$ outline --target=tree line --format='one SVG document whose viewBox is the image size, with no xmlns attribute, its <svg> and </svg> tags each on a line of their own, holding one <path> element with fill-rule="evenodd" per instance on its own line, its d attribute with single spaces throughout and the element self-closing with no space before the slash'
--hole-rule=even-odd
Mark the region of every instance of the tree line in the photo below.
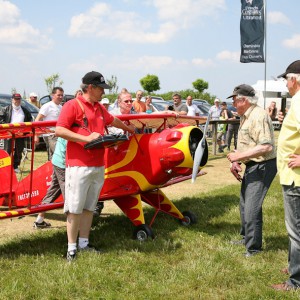
<svg viewBox="0 0 300 300">
<path fill-rule="evenodd" d="M 209 83 L 202 79 L 197 79 L 192 83 L 193 89 L 188 89 L 177 91 L 171 91 L 164 93 L 155 93 L 160 90 L 160 82 L 158 76 L 151 74 L 147 74 L 146 76 L 140 79 L 140 84 L 146 95 L 159 96 L 166 100 L 172 100 L 172 94 L 176 92 L 180 94 L 184 100 L 189 95 L 196 99 L 200 99 L 207 100 L 210 104 L 214 104 L 213 103 L 215 96 L 204 91 L 209 88 Z M 110 102 L 114 102 L 117 96 L 119 87 L 118 86 L 118 81 L 116 76 L 112 75 L 111 78 L 106 79 L 107 84 L 111 86 L 109 93 L 104 96 L 110 100 Z M 44 79 L 47 89 L 50 95 L 53 87 L 58 86 L 62 86 L 63 82 L 60 78 L 60 75 L 57 73 L 45 78 Z M 135 96 L 133 92 L 133 96 Z"/>
</svg>

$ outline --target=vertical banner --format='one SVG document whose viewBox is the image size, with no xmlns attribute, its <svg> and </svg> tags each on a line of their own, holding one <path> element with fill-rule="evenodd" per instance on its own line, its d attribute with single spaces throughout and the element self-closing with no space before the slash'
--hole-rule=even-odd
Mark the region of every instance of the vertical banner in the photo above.
<svg viewBox="0 0 300 300">
<path fill-rule="evenodd" d="M 264 29 L 265 31 L 264 22 L 265 21 L 264 14 L 264 0 L 241 0 L 241 16 L 240 25 L 241 45 L 241 49 L 240 62 L 244 63 L 257 62 L 264 62 Z"/>
</svg>

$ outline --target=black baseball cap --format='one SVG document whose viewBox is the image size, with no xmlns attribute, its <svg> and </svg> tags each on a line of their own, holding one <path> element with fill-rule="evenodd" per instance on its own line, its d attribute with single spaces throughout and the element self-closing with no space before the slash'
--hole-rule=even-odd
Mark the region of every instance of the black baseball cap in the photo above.
<svg viewBox="0 0 300 300">
<path fill-rule="evenodd" d="M 276 77 L 278 78 L 282 77 L 286 79 L 286 75 L 290 73 L 300 74 L 300 60 L 297 60 L 295 61 L 289 65 L 284 73 Z"/>
<path fill-rule="evenodd" d="M 102 74 L 100 73 L 95 71 L 91 71 L 86 74 L 85 75 L 82 79 L 82 83 L 85 84 L 91 84 L 93 85 L 102 87 L 106 89 L 111 89 L 111 87 L 107 84 L 106 83 L 104 78 Z"/>
<path fill-rule="evenodd" d="M 232 98 L 234 96 L 240 95 L 253 97 L 254 95 L 255 97 L 255 91 L 252 86 L 246 84 L 242 84 L 234 88 L 233 92 L 231 96 L 227 97 L 227 99 Z"/>
</svg>

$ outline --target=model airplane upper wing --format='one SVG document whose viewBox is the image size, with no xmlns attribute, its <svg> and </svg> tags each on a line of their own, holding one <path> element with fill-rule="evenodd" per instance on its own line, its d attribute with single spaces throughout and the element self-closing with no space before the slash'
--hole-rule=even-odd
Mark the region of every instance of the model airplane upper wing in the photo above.
<svg viewBox="0 0 300 300">
<path fill-rule="evenodd" d="M 138 129 L 151 128 L 160 128 L 173 127 L 181 123 L 198 126 L 200 124 L 204 124 L 207 118 L 205 117 L 178 116 L 173 114 L 163 113 L 156 114 L 158 113 L 154 113 L 152 114 L 137 114 L 117 115 L 118 118 L 123 121 L 127 121 Z"/>
<path fill-rule="evenodd" d="M 143 129 L 152 128 L 159 129 L 170 128 L 175 126 L 181 123 L 197 126 L 206 122 L 207 117 L 176 116 L 173 114 L 162 113 L 158 114 L 154 113 L 152 114 L 136 114 L 118 115 L 117 117 L 122 121 L 126 121 L 131 124 L 138 129 Z M 7 124 L 0 124 L 0 139 L 11 138 L 14 134 L 16 138 L 21 137 L 27 136 L 38 135 L 48 133 L 53 133 L 57 121 L 40 121 L 36 122 L 11 123 Z"/>
</svg>

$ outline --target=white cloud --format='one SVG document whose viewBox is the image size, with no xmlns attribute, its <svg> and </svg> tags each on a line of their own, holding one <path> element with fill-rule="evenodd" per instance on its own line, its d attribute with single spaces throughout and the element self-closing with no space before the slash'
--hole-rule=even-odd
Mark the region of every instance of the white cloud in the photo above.
<svg viewBox="0 0 300 300">
<path fill-rule="evenodd" d="M 284 46 L 288 48 L 294 48 L 292 49 L 299 48 L 300 48 L 300 34 L 296 34 L 292 36 L 292 38 L 284 40 L 283 43 Z"/>
<path fill-rule="evenodd" d="M 43 35 L 40 31 L 21 19 L 20 11 L 17 6 L 7 1 L 0 1 L 0 44 L 5 46 L 14 47 L 19 47 L 20 45 L 23 47 L 22 51 L 33 51 L 44 50 L 48 48 L 52 45 L 52 41 L 45 35 Z"/>
<path fill-rule="evenodd" d="M 239 62 L 240 58 L 240 53 L 238 52 L 233 52 L 226 50 L 219 52 L 216 56 L 217 59 L 220 60 L 224 60 L 236 62 Z"/>
<path fill-rule="evenodd" d="M 205 59 L 207 60 L 199 58 L 195 58 L 193 59 L 192 60 L 192 64 L 203 67 L 207 67 L 214 66 L 214 64 L 213 60 L 209 59 Z"/>
<path fill-rule="evenodd" d="M 192 23 L 197 17 L 205 15 L 213 15 L 216 10 L 223 9 L 225 8 L 225 0 L 213 0 L 215 1 L 207 0 L 187 0 L 183 1 L 173 0 L 163 0 L 165 1 L 157 0 L 153 1 L 154 6 L 158 9 L 158 15 L 160 19 L 165 20 L 172 20 L 182 23 L 184 19 L 184 21 L 191 20 L 187 23 Z"/>
<path fill-rule="evenodd" d="M 147 1 L 147 5 L 153 5 L 157 10 L 157 19 L 145 20 L 144 16 L 138 14 L 134 12 L 127 12 L 114 9 L 109 4 L 101 3 L 96 4 L 84 13 L 72 17 L 70 27 L 67 33 L 72 37 L 78 37 L 91 36 L 100 38 L 102 37 L 119 40 L 123 42 L 134 43 L 164 43 L 170 40 L 175 36 L 177 32 L 195 24 L 200 16 L 212 14 L 217 10 L 224 8 L 224 0 L 217 0 L 213 1 L 207 0 L 188 0 L 179 2 L 174 0 L 159 1 L 155 0 L 153 1 Z"/>
<path fill-rule="evenodd" d="M 267 15 L 267 22 L 271 24 L 281 24 L 290 25 L 291 23 L 290 19 L 284 14 L 282 12 L 278 11 L 272 11 L 274 12 L 269 12 Z"/>
<path fill-rule="evenodd" d="M 114 57 L 109 59 L 109 65 L 113 66 L 117 69 L 131 70 L 131 71 L 135 70 L 136 71 L 147 71 L 148 69 L 155 70 L 163 69 L 167 66 L 173 65 L 173 63 L 174 63 L 172 58 L 168 56 L 149 56 L 145 55 L 145 56 L 136 57 L 124 56 L 118 57 Z M 98 57 L 96 61 L 99 61 Z M 101 58 L 104 59 L 105 61 L 105 58 Z"/>
<path fill-rule="evenodd" d="M 142 56 L 138 57 L 128 56 L 120 56 L 108 57 L 104 55 L 100 54 L 101 55 L 95 55 L 87 59 L 83 59 L 69 65 L 68 70 L 72 73 L 76 73 L 83 74 L 91 70 L 100 70 L 106 74 L 112 73 L 113 74 L 118 74 L 122 73 L 128 74 L 132 74 L 133 71 L 136 74 L 142 74 L 150 72 L 156 72 L 167 69 L 175 65 L 179 65 L 183 62 L 174 62 L 172 58 L 168 56 Z"/>
<path fill-rule="evenodd" d="M 20 12 L 17 6 L 7 1 L 1 0 L 0 3 L 0 26 L 1 24 L 1 23 L 6 24 L 13 23 L 15 19 L 19 18 L 20 14 Z"/>
</svg>

